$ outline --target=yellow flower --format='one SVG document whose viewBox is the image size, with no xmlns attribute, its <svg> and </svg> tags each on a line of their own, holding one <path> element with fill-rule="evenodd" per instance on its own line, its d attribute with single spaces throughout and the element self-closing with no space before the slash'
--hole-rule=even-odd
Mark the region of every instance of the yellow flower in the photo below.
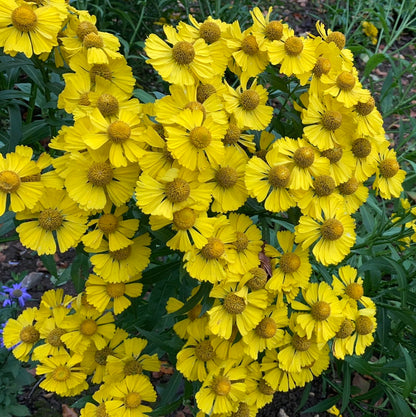
<svg viewBox="0 0 416 417">
<path fill-rule="evenodd" d="M 332 148 L 327 149 L 321 152 L 321 156 L 327 158 L 330 162 L 328 175 L 332 177 L 335 182 L 336 187 L 341 183 L 345 183 L 350 179 L 352 174 L 355 167 L 355 163 L 353 155 L 351 150 L 336 145 Z"/>
<path fill-rule="evenodd" d="M 258 409 L 263 407 L 268 403 L 272 402 L 275 391 L 265 380 L 264 378 L 258 362 L 252 362 L 247 368 L 248 372 L 247 377 L 245 381 L 247 388 L 247 396 L 245 400 L 247 403 L 254 406 Z"/>
<path fill-rule="evenodd" d="M 355 105 L 353 114 L 356 121 L 358 123 L 356 133 L 359 137 L 368 136 L 377 136 L 375 137 L 383 136 L 384 138 L 383 120 L 380 113 L 375 106 L 375 102 L 374 98 L 370 96 L 370 97 L 367 101 L 359 102 Z"/>
<path fill-rule="evenodd" d="M 379 145 L 375 137 L 365 136 L 367 137 L 357 137 L 353 136 L 351 143 L 351 148 L 355 163 L 353 175 L 357 181 L 362 182 L 366 181 L 370 177 L 375 173 L 377 169 L 377 165 L 378 153 Z"/>
<path fill-rule="evenodd" d="M 367 21 L 363 21 L 362 23 L 363 31 L 364 34 L 371 39 L 372 44 L 375 45 L 377 42 L 378 29 L 375 27 L 373 23 Z"/>
</svg>

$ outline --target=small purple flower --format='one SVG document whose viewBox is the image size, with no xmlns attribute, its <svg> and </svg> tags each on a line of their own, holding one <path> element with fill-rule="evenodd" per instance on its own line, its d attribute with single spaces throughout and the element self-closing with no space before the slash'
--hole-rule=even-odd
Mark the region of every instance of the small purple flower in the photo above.
<svg viewBox="0 0 416 417">
<path fill-rule="evenodd" d="M 29 293 L 28 295 L 27 289 L 21 285 L 21 283 L 17 284 L 13 284 L 11 288 L 4 286 L 3 287 L 3 295 L 9 296 L 8 297 L 3 303 L 3 307 L 10 306 L 11 306 L 13 301 L 14 303 L 17 299 L 18 304 L 19 302 L 20 307 L 24 307 L 27 300 L 31 299 L 31 297 Z"/>
</svg>

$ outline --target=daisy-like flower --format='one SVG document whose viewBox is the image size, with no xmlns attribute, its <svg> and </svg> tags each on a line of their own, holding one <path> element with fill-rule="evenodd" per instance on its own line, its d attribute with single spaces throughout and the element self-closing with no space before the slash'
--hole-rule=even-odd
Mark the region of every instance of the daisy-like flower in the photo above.
<svg viewBox="0 0 416 417">
<path fill-rule="evenodd" d="M 142 292 L 143 284 L 136 282 L 142 276 L 131 276 L 127 282 L 119 282 L 113 283 L 104 281 L 101 277 L 91 274 L 90 274 L 86 283 L 86 287 L 85 291 L 87 295 L 87 301 L 96 307 L 98 311 L 102 312 L 111 305 L 115 315 L 119 314 L 130 306 L 131 302 L 128 297 L 134 298 L 139 296 Z"/>
<path fill-rule="evenodd" d="M 333 337 L 340 328 L 344 318 L 343 314 L 344 304 L 338 298 L 334 290 L 325 282 L 318 283 L 312 283 L 305 289 L 301 291 L 306 304 L 293 300 L 291 303 L 292 308 L 299 311 L 305 311 L 305 313 L 300 313 L 296 318 L 296 322 L 298 329 L 304 331 L 308 340 L 315 334 L 318 344 L 323 344 Z"/>
<path fill-rule="evenodd" d="M 178 34 L 174 28 L 168 26 L 164 26 L 164 30 L 167 37 L 167 43 L 154 34 L 149 35 L 145 43 L 145 51 L 149 58 L 146 62 L 152 65 L 164 80 L 172 84 L 191 85 L 195 83 L 195 79 L 209 79 L 214 76 L 212 64 L 213 60 L 210 54 L 210 50 L 204 40 L 200 38 L 195 41 L 189 36 L 183 34 Z"/>
<path fill-rule="evenodd" d="M 375 105 L 375 101 L 373 97 L 371 97 L 367 100 L 362 102 L 360 101 L 355 105 L 353 114 L 355 119 L 357 123 L 357 127 L 356 134 L 359 136 L 377 136 L 384 135 L 383 120 L 380 113 L 377 109 Z"/>
<path fill-rule="evenodd" d="M 148 378 L 143 375 L 128 375 L 125 379 L 112 385 L 109 389 L 109 394 L 112 398 L 105 402 L 106 411 L 109 417 L 143 417 L 149 412 L 153 410 L 147 405 L 143 404 L 143 402 L 149 402 L 151 403 L 156 401 L 156 392 Z"/>
<path fill-rule="evenodd" d="M 321 155 L 329 160 L 330 163 L 329 168 L 329 176 L 332 177 L 335 182 L 336 187 L 341 183 L 347 182 L 351 178 L 351 174 L 352 174 L 355 167 L 355 162 L 351 150 L 348 150 L 339 146 L 335 146 L 335 147 L 327 149 L 321 152 Z"/>
<path fill-rule="evenodd" d="M 121 249 L 114 251 L 109 250 L 108 242 L 103 241 L 100 247 L 96 249 L 86 247 L 85 250 L 96 254 L 91 257 L 91 262 L 95 273 L 103 278 L 106 282 L 115 283 L 125 283 L 129 281 L 131 277 L 135 276 L 145 269 L 148 264 L 151 251 L 148 247 L 151 240 L 149 234 L 146 233 L 133 239 L 133 243 Z"/>
<path fill-rule="evenodd" d="M 240 402 L 245 400 L 246 396 L 246 387 L 244 380 L 247 374 L 247 367 L 235 365 L 234 361 L 227 361 L 219 367 L 210 372 L 204 382 L 201 388 L 195 396 L 198 407 L 202 412 L 209 414 L 218 414 L 222 413 L 226 415 L 237 411 Z"/>
<path fill-rule="evenodd" d="M 23 52 L 29 59 L 33 54 L 38 55 L 50 52 L 54 46 L 58 45 L 57 37 L 62 25 L 62 21 L 66 18 L 53 6 L 36 7 L 33 3 L 19 2 L 15 0 L 11 0 L 7 2 L 3 1 L 0 6 L 0 46 L 4 48 L 4 53 L 14 56 L 19 52 Z"/>
<path fill-rule="evenodd" d="M 88 227 L 95 226 L 94 230 L 85 234 L 82 240 L 85 246 L 95 249 L 99 247 L 104 237 L 105 236 L 108 241 L 110 250 L 113 251 L 118 250 L 130 245 L 132 242 L 131 238 L 133 237 L 139 226 L 139 220 L 135 219 L 128 219 L 124 220 L 123 216 L 128 210 L 128 206 L 122 206 L 115 209 L 113 214 L 111 208 L 105 208 L 103 213 L 97 218 L 92 220 L 88 223 Z"/>
<path fill-rule="evenodd" d="M 263 374 L 260 368 L 260 364 L 254 360 L 248 367 L 248 373 L 247 377 L 245 381 L 247 388 L 247 396 L 246 401 L 248 404 L 253 405 L 258 409 L 262 408 L 268 403 L 272 402 L 275 391 L 265 380 L 263 377 Z"/>
<path fill-rule="evenodd" d="M 39 255 L 56 253 L 57 247 L 62 253 L 77 245 L 86 229 L 87 213 L 80 209 L 78 205 L 72 200 L 68 196 L 65 190 L 53 190 L 53 192 L 46 192 L 39 203 L 31 210 L 26 210 L 17 214 L 16 218 L 19 220 L 29 220 L 17 226 L 16 230 L 23 245 L 33 250 L 37 251 Z"/>
<path fill-rule="evenodd" d="M 185 109 L 176 119 L 176 126 L 168 126 L 165 128 L 167 135 L 167 147 L 173 156 L 183 166 L 191 170 L 197 170 L 201 171 L 207 168 L 212 164 L 217 164 L 221 163 L 224 157 L 224 146 L 221 140 L 224 136 L 227 128 L 225 124 L 220 124 L 210 118 L 204 118 L 204 112 L 197 110 Z"/>
<path fill-rule="evenodd" d="M 44 188 L 40 176 L 40 171 L 35 162 L 31 160 L 33 151 L 29 148 L 29 152 L 18 152 L 19 148 L 27 148 L 22 146 L 18 146 L 15 152 L 9 153 L 4 157 L 0 154 L 0 215 L 3 215 L 7 208 L 12 211 L 17 212 L 22 211 L 27 208 L 31 209 L 39 200 L 43 194 Z M 26 178 L 36 176 L 38 181 L 23 181 L 23 178 Z M 6 204 L 9 198 L 10 204 Z"/>
<path fill-rule="evenodd" d="M 353 175 L 349 180 L 338 185 L 338 190 L 344 201 L 345 211 L 349 214 L 355 213 L 361 205 L 365 203 L 368 197 L 369 193 L 368 187 L 364 186 L 362 182 L 358 182 L 356 178 Z"/>
<path fill-rule="evenodd" d="M 25 302 L 31 299 L 31 295 L 27 292 L 27 288 L 22 285 L 22 283 L 17 283 L 12 285 L 12 287 L 2 286 L 3 291 L 4 292 L 0 294 L 7 297 L 3 302 L 3 307 L 10 306 L 15 303 L 18 303 L 20 307 L 25 307 Z"/>
<path fill-rule="evenodd" d="M 302 245 L 304 249 L 314 244 L 312 251 L 317 261 L 321 263 L 325 266 L 341 262 L 348 253 L 355 242 L 356 235 L 355 232 L 355 223 L 353 219 L 350 215 L 346 214 L 342 206 L 338 206 L 335 202 L 329 202 L 328 206 L 323 208 L 323 212 L 314 218 L 307 216 L 301 216 L 299 223 L 295 228 L 295 242 Z"/>
<path fill-rule="evenodd" d="M 270 20 L 270 16 L 272 12 L 273 8 L 270 6 L 265 16 L 259 8 L 255 6 L 250 12 L 253 22 L 251 30 L 254 34 L 258 34 L 262 36 L 263 40 L 262 44 L 269 46 L 273 41 L 277 41 L 284 40 L 293 35 L 293 30 L 289 28 L 287 24 L 284 24 L 280 21 L 274 20 Z"/>
<path fill-rule="evenodd" d="M 367 308 L 358 310 L 354 319 L 355 327 L 355 333 L 351 335 L 354 342 L 354 353 L 357 355 L 362 355 L 367 347 L 373 343 L 374 339 L 374 333 L 377 327 L 377 324 L 375 316 L 376 313 L 375 308 Z"/>
<path fill-rule="evenodd" d="M 208 327 L 212 333 L 226 339 L 230 338 L 234 323 L 242 336 L 244 336 L 258 325 L 264 317 L 264 311 L 268 304 L 268 294 L 266 290 L 260 290 L 249 293 L 248 287 L 243 286 L 238 289 L 238 284 L 230 283 L 216 285 L 211 291 L 210 296 L 221 300 L 221 304 L 215 305 L 208 311 L 209 319 Z"/>
<path fill-rule="evenodd" d="M 50 357 L 46 357 L 41 359 L 39 364 L 36 368 L 37 375 L 45 375 L 45 379 L 40 383 L 40 387 L 50 392 L 54 392 L 62 396 L 71 396 L 76 395 L 88 388 L 88 384 L 86 381 L 87 376 L 80 364 L 82 357 L 78 354 L 72 354 L 72 356 L 66 352 L 62 354 Z"/>
<path fill-rule="evenodd" d="M 69 311 L 70 304 L 73 300 L 73 297 L 66 295 L 61 287 L 57 289 L 49 290 L 44 293 L 41 298 L 40 303 L 38 314 L 39 320 L 42 321 L 48 319 L 46 318 L 55 317 L 56 311 L 59 310 Z"/>
<path fill-rule="evenodd" d="M 227 84 L 228 92 L 223 94 L 223 98 L 225 102 L 225 108 L 227 112 L 233 115 L 239 128 L 244 129 L 262 130 L 266 128 L 270 122 L 273 114 L 273 107 L 266 105 L 268 97 L 267 90 L 262 86 L 257 84 L 257 80 L 255 80 L 248 89 L 245 85 L 241 85 L 234 89 Z"/>
<path fill-rule="evenodd" d="M 357 181 L 362 182 L 366 181 L 370 177 L 375 173 L 377 169 L 378 153 L 379 145 L 376 141 L 375 138 L 367 136 L 368 137 L 353 137 L 351 144 L 351 148 L 353 156 L 355 161 L 355 165 L 353 175 Z"/>
<path fill-rule="evenodd" d="M 39 332 L 34 325 L 36 324 L 38 308 L 27 308 L 15 319 L 10 319 L 7 321 L 3 330 L 3 342 L 5 347 L 12 350 L 13 355 L 18 359 L 22 361 L 28 361 L 30 357 L 30 353 L 34 345 L 40 338 Z"/>
<path fill-rule="evenodd" d="M 241 153 L 245 154 L 247 148 L 250 153 L 254 153 L 255 151 L 254 135 L 245 133 L 243 133 L 243 130 L 239 128 L 236 122 L 234 117 L 231 117 L 228 124 L 227 132 L 222 140 L 226 148 L 231 147 L 236 148 Z M 263 130 L 262 134 L 266 132 Z"/>
</svg>

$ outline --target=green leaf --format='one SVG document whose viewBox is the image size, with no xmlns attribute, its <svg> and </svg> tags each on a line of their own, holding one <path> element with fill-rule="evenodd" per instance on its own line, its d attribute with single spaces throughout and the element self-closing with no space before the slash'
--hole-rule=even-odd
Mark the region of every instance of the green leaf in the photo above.
<svg viewBox="0 0 416 417">
<path fill-rule="evenodd" d="M 388 397 L 393 408 L 394 414 L 396 416 L 401 416 L 405 417 L 414 415 L 411 410 L 409 406 L 403 398 L 396 392 L 394 392 L 389 389 L 388 388 L 387 393 Z"/>
<path fill-rule="evenodd" d="M 58 278 L 58 275 L 56 263 L 54 258 L 53 255 L 41 255 L 40 258 L 42 262 L 47 269 L 50 274 L 57 278 Z"/>
<path fill-rule="evenodd" d="M 16 146 L 21 142 L 22 138 L 22 120 L 20 111 L 20 107 L 16 104 L 10 104 L 8 107 L 10 122 L 10 137 L 8 145 L 6 151 L 9 152 L 13 152 Z"/>
<path fill-rule="evenodd" d="M 348 363 L 349 362 L 344 362 L 343 365 L 343 380 L 342 387 L 343 385 L 342 398 L 342 404 L 340 412 L 343 413 L 346 409 L 348 406 L 350 402 L 351 390 L 351 369 Z"/>
<path fill-rule="evenodd" d="M 415 365 L 407 349 L 400 345 L 399 346 L 402 352 L 406 362 L 405 377 L 404 385 L 403 390 L 403 397 L 407 398 L 416 386 L 416 370 Z"/>
<path fill-rule="evenodd" d="M 155 96 L 152 95 L 141 89 L 135 89 L 133 93 L 133 95 L 137 98 L 143 103 L 153 103 L 155 100 Z"/>
<path fill-rule="evenodd" d="M 382 53 L 372 55 L 369 60 L 368 60 L 364 69 L 364 77 L 368 77 L 373 70 L 380 64 L 385 61 L 387 57 L 386 55 Z"/>
<path fill-rule="evenodd" d="M 299 404 L 295 411 L 296 412 L 300 411 L 303 408 L 307 401 L 309 397 L 309 394 L 311 390 L 312 386 L 312 385 L 310 382 L 306 384 L 303 390 L 302 396 Z"/>
<path fill-rule="evenodd" d="M 79 399 L 73 403 L 70 407 L 72 408 L 76 408 L 80 409 L 84 407 L 88 403 L 92 403 L 94 404 L 95 402 L 90 394 L 89 396 L 85 396 Z"/>
<path fill-rule="evenodd" d="M 80 293 L 82 292 L 85 286 L 85 283 L 88 277 L 89 273 L 89 257 L 82 253 L 78 253 L 75 258 L 71 266 L 71 277 L 77 292 Z"/>
<path fill-rule="evenodd" d="M 28 416 L 31 414 L 29 410 L 26 406 L 18 404 L 14 404 L 16 405 L 10 405 L 8 408 L 8 412 L 12 413 L 10 414 L 16 417 L 23 417 Z"/>
<path fill-rule="evenodd" d="M 167 384 L 159 386 L 161 400 L 160 407 L 171 404 L 175 398 L 179 396 L 180 391 L 182 391 L 183 379 L 182 375 L 177 371 L 170 377 L 170 378 Z"/>
<path fill-rule="evenodd" d="M 340 397 L 340 395 L 335 395 L 337 396 L 330 397 L 311 407 L 301 412 L 301 414 L 304 413 L 308 413 L 321 412 L 326 411 L 333 406 L 339 401 Z"/>
<path fill-rule="evenodd" d="M 179 407 L 182 403 L 182 399 L 179 399 L 173 403 L 165 406 L 156 408 L 156 409 L 149 413 L 150 416 L 155 416 L 153 417 L 161 416 L 165 416 L 178 409 Z"/>
</svg>

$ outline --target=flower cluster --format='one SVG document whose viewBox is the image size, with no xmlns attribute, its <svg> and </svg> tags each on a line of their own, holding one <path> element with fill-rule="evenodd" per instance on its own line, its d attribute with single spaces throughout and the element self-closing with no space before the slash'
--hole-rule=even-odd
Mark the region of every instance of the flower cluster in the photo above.
<svg viewBox="0 0 416 417">
<path fill-rule="evenodd" d="M 52 254 L 83 243 L 93 268 L 84 292 L 71 301 L 58 291 L 45 294 L 39 309 L 28 309 L 16 320 L 9 320 L 4 330 L 4 342 L 20 360 L 38 359 L 37 374 L 46 376 L 40 386 L 61 395 L 76 395 L 87 387 L 87 378 L 102 385 L 93 397 L 97 404 L 87 404 L 81 416 L 142 416 L 151 409 L 145 403 L 156 401 L 156 393 L 143 371 L 159 370 L 159 362 L 155 356 L 141 355 L 147 341 L 128 337 L 113 321 L 142 292 L 141 273 L 150 262 L 150 237 L 131 214 L 133 205 L 148 217 L 152 234 L 163 228 L 170 237 L 164 244 L 181 256 L 186 272 L 195 280 L 191 298 L 208 285 L 212 304 L 197 303 L 172 328 L 185 343 L 177 355 L 177 368 L 188 380 L 201 382 L 195 397 L 201 415 L 254 417 L 258 409 L 273 399 L 273 393 L 304 385 L 328 367 L 331 354 L 337 358 L 362 353 L 372 341 L 376 325 L 374 302 L 364 295 L 363 280 L 351 265 L 336 267 L 330 283 L 312 273 L 312 263 L 326 267 L 339 265 L 350 252 L 356 240 L 354 214 L 367 199 L 370 185 L 381 198 L 399 197 L 405 175 L 385 137 L 381 116 L 369 91 L 362 87 L 343 33 L 330 31 L 317 22 L 318 36 L 297 36 L 291 27 L 254 8 L 251 27 L 241 30 L 238 20 L 230 24 L 209 17 L 201 23 L 190 16 L 190 23 L 163 27 L 166 40 L 152 33 L 144 44 L 149 63 L 170 86 L 168 95 L 145 105 L 132 97 L 135 80 L 114 36 L 98 31 L 95 18 L 60 1 L 21 2 L 0 0 L 0 44 L 8 54 L 54 53 L 57 64 L 63 58 L 72 71 L 64 75 L 65 85 L 57 105 L 73 115 L 74 125 L 64 127 L 49 145 L 62 154 L 53 159 L 44 153 L 35 163 L 31 149 L 21 146 L 0 160 L 0 211 L 13 210 L 21 222 L 17 229 L 22 243 L 40 254 Z M 282 135 L 277 128 L 271 128 L 277 103 L 272 100 L 261 78 L 266 69 L 286 83 L 297 83 L 300 93 L 292 97 L 293 114 L 301 121 L 302 132 L 298 138 Z M 272 216 L 278 212 L 289 221 L 288 211 L 300 212 L 293 229 L 277 231 L 275 244 L 264 241 L 257 213 L 244 209 L 248 200 Z M 166 310 L 171 314 L 183 309 L 186 301 L 170 297 Z M 8 41 L 20 34 L 20 43 Z M 53 20 L 45 32 L 42 25 Z"/>
</svg>

